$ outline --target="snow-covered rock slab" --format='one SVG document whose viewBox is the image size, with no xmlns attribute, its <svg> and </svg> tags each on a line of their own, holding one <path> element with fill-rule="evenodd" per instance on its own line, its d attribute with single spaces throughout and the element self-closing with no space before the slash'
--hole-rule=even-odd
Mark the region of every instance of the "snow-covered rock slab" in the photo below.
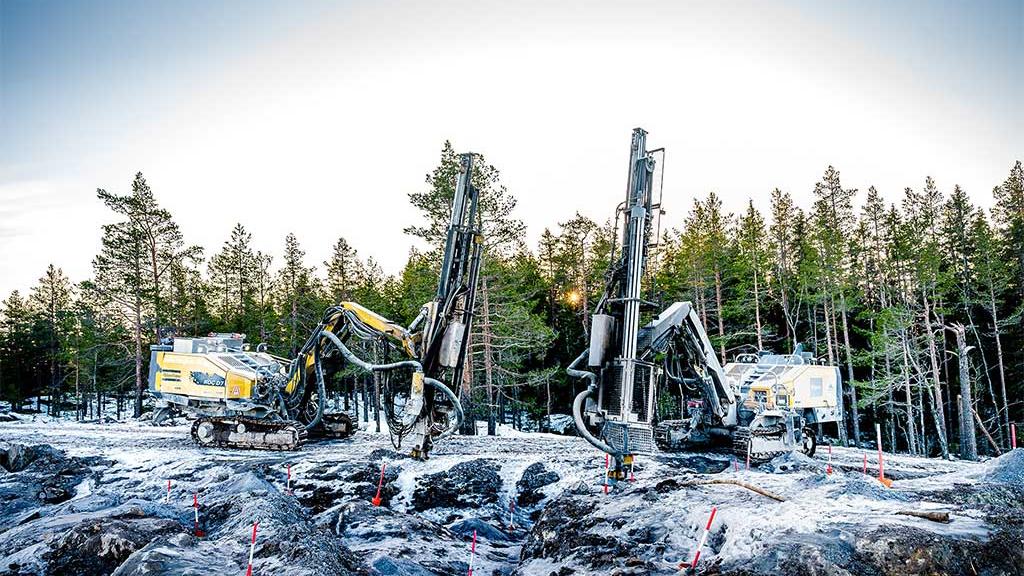
<svg viewBox="0 0 1024 576">
<path fill-rule="evenodd" d="M 680 454 L 636 458 L 634 480 L 604 490 L 604 456 L 577 437 L 520 433 L 494 437 L 455 437 L 439 444 L 428 461 L 413 460 L 391 446 L 388 434 L 361 431 L 351 439 L 311 444 L 294 453 L 201 450 L 189 443 L 187 426 L 151 427 L 139 423 L 93 424 L 21 420 L 0 427 L 0 575 L 56 574 L 137 576 L 155 574 L 244 574 L 253 522 L 260 522 L 254 561 L 257 574 L 451 575 L 468 573 L 472 535 L 476 534 L 475 575 L 679 574 L 681 562 L 690 561 L 712 506 L 718 511 L 696 572 L 703 574 L 1024 574 L 1024 449 L 980 464 L 894 456 L 886 459 L 886 475 L 897 480 L 890 489 L 877 482 L 874 452 L 833 448 L 833 474 L 826 474 L 826 459 L 790 455 L 750 470 L 729 454 Z M 202 538 L 194 535 L 193 496 L 199 498 Z M 935 522 L 920 515 L 948 512 L 950 522 Z M 381 506 L 372 506 L 384 464 Z M 729 482 L 747 483 L 768 496 Z M 862 474 L 865 453 L 869 456 L 868 474 Z M 287 491 L 287 467 L 291 466 L 291 491 Z"/>
</svg>

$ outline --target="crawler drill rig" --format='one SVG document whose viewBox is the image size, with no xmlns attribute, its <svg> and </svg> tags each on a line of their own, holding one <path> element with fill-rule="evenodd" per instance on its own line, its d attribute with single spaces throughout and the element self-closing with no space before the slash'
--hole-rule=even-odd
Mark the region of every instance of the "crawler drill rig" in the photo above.
<svg viewBox="0 0 1024 576">
<path fill-rule="evenodd" d="M 342 437 L 355 432 L 351 419 L 344 413 L 332 414 L 325 412 L 326 380 L 349 364 L 378 375 L 386 418 L 396 449 L 405 437 L 411 438 L 413 457 L 426 458 L 435 441 L 456 431 L 464 416 L 454 388 L 461 377 L 467 353 L 467 335 L 471 326 L 482 245 L 478 208 L 479 190 L 472 185 L 473 154 L 462 154 L 436 293 L 407 328 L 397 324 L 353 302 L 343 302 L 328 309 L 292 360 L 267 354 L 262 343 L 255 352 L 246 350 L 240 335 L 213 335 L 207 338 L 176 338 L 173 345 L 152 346 L 149 390 L 157 406 L 156 423 L 173 410 L 196 415 L 191 438 L 200 446 L 292 450 L 302 445 L 308 435 Z M 361 359 L 348 347 L 355 340 L 382 345 L 377 348 L 400 353 L 406 358 L 378 364 Z"/>
<path fill-rule="evenodd" d="M 738 387 L 728 380 L 698 315 L 689 302 L 675 302 L 641 327 L 641 315 L 658 311 L 658 305 L 641 297 L 641 288 L 653 236 L 658 237 L 653 224 L 660 213 L 660 181 L 655 188 L 656 158 L 664 157 L 662 149 L 647 150 L 645 131 L 638 128 L 633 131 L 629 164 L 627 196 L 616 213 L 623 216 L 621 250 L 606 273 L 606 287 L 592 315 L 589 349 L 580 354 L 567 369 L 568 375 L 588 380 L 588 387 L 574 398 L 573 415 L 578 432 L 591 444 L 614 457 L 615 465 L 609 476 L 614 480 L 623 480 L 635 454 L 722 447 L 751 457 L 752 461 L 763 461 L 798 447 L 807 435 L 801 415 L 782 409 L 769 410 L 745 402 Z M 656 401 L 660 391 L 672 393 L 678 390 L 679 419 L 659 420 Z"/>
</svg>

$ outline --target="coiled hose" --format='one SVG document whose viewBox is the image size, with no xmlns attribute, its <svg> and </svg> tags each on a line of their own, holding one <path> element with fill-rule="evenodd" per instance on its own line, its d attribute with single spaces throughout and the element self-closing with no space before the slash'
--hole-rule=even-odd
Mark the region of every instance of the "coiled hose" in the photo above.
<svg viewBox="0 0 1024 576">
<path fill-rule="evenodd" d="M 582 415 L 583 407 L 587 398 L 592 396 L 597 390 L 597 375 L 592 372 L 577 369 L 576 367 L 589 352 L 584 350 L 570 365 L 566 371 L 569 376 L 580 378 L 585 378 L 590 381 L 588 387 L 575 397 L 572 410 L 575 424 L 581 436 L 598 449 L 613 456 L 619 457 L 622 455 L 606 443 L 591 434 L 587 428 Z"/>
</svg>

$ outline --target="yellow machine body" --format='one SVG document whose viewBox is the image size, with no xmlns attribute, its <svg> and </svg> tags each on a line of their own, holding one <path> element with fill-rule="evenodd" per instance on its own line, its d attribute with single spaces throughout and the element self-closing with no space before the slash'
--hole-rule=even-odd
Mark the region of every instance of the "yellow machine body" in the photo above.
<svg viewBox="0 0 1024 576">
<path fill-rule="evenodd" d="M 741 357 L 735 362 L 727 363 L 724 368 L 726 376 L 740 393 L 745 407 L 772 410 L 780 409 L 800 411 L 809 422 L 837 422 L 841 417 L 840 411 L 841 377 L 838 367 L 813 363 L 810 359 L 800 355 L 778 355 L 768 354 L 756 357 L 751 355 Z"/>
<path fill-rule="evenodd" d="M 175 338 L 173 346 L 153 346 L 149 378 L 149 390 L 153 396 L 176 406 L 209 415 L 235 414 L 256 417 L 266 416 L 272 412 L 269 379 L 279 383 L 288 375 L 290 360 L 266 353 L 247 350 L 242 334 L 212 334 L 207 337 Z M 416 358 L 422 333 L 413 334 L 398 324 L 354 302 L 342 302 L 336 307 L 340 310 L 324 325 L 323 330 L 332 331 L 344 322 L 343 314 L 352 314 L 363 324 L 397 341 L 409 358 Z M 297 360 L 307 369 L 296 371 L 280 390 L 286 396 L 295 393 L 304 374 L 311 374 L 316 359 L 310 351 Z"/>
</svg>

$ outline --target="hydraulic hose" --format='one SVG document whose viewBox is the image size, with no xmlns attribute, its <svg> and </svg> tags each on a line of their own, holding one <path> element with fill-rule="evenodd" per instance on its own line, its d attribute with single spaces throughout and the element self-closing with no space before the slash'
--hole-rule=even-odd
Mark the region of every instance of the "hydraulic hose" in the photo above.
<svg viewBox="0 0 1024 576">
<path fill-rule="evenodd" d="M 580 370 L 575 368 L 589 352 L 583 351 L 570 365 L 565 372 L 572 377 L 588 379 L 590 383 L 587 388 L 578 394 L 574 400 L 572 411 L 575 424 L 579 433 L 593 446 L 606 453 L 618 457 L 622 455 L 606 443 L 591 434 L 587 428 L 582 415 L 583 407 L 586 399 L 594 394 L 597 390 L 597 375 L 589 371 Z"/>
<path fill-rule="evenodd" d="M 585 350 L 575 359 L 566 370 L 566 373 L 570 376 L 577 378 L 585 378 L 589 380 L 589 386 L 597 388 L 597 375 L 589 371 L 580 370 L 575 368 L 589 352 Z"/>
<path fill-rule="evenodd" d="M 414 369 L 415 371 L 422 372 L 422 366 L 420 362 L 413 360 L 407 360 L 384 364 L 374 364 L 361 359 L 348 349 L 342 341 L 332 332 L 323 329 L 321 335 L 328 338 L 342 354 L 346 359 L 366 371 L 372 372 L 377 371 L 386 371 L 405 367 Z"/>
<path fill-rule="evenodd" d="M 279 389 L 274 391 L 276 395 L 280 406 L 280 413 L 284 420 L 288 420 L 292 419 L 290 414 L 285 400 Z"/>
<path fill-rule="evenodd" d="M 325 330 L 320 333 L 326 337 L 334 344 L 347 360 L 367 371 L 386 371 L 401 368 L 412 368 L 418 372 L 422 372 L 422 366 L 418 361 L 408 360 L 385 364 L 375 364 L 364 361 L 350 351 L 338 337 L 330 331 Z M 424 376 L 424 382 L 442 393 L 449 399 L 455 408 L 457 420 L 455 425 L 447 428 L 437 436 L 438 439 L 448 436 L 458 429 L 464 420 L 464 412 L 457 397 L 446 385 L 435 379 Z M 322 386 L 322 379 L 317 383 Z"/>
<path fill-rule="evenodd" d="M 453 426 L 449 426 L 436 437 L 438 439 L 444 438 L 452 434 L 461 427 L 465 416 L 459 400 L 452 390 L 447 386 L 441 382 L 433 378 L 425 377 L 424 382 L 442 393 L 450 400 L 456 411 L 456 422 Z"/>
<path fill-rule="evenodd" d="M 324 413 L 325 405 L 327 400 L 324 377 L 320 360 L 320 344 L 319 341 L 316 345 L 314 353 L 314 370 L 317 382 L 317 412 L 315 417 L 305 427 L 307 431 L 312 431 L 321 421 Z"/>
</svg>

